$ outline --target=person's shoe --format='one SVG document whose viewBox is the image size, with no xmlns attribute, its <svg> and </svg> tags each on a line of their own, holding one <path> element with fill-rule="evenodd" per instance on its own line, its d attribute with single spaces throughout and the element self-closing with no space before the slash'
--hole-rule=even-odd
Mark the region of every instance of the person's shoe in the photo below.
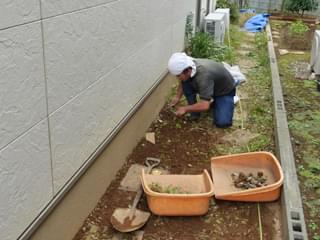
<svg viewBox="0 0 320 240">
<path fill-rule="evenodd" d="M 212 124 L 214 125 L 218 128 L 228 128 L 232 126 L 232 124 L 226 124 L 222 125 Z"/>
</svg>

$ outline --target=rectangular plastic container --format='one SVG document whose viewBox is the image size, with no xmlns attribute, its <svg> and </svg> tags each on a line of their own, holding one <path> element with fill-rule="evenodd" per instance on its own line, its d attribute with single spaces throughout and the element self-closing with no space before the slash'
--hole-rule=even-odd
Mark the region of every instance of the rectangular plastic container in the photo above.
<svg viewBox="0 0 320 240">
<path fill-rule="evenodd" d="M 149 208 L 153 214 L 164 216 L 191 216 L 204 215 L 208 210 L 210 200 L 214 193 L 213 186 L 210 176 L 206 170 L 200 175 L 159 175 L 145 174 L 142 169 L 141 182 L 142 180 L 142 186 L 146 195 Z M 189 193 L 183 194 L 173 194 L 156 192 L 151 190 L 149 184 L 156 183 L 164 187 L 172 186 L 180 188 Z"/>
<path fill-rule="evenodd" d="M 234 201 L 261 202 L 273 201 L 279 198 L 280 194 L 280 188 L 283 183 L 284 176 L 279 162 L 275 156 L 268 152 L 251 152 L 249 153 L 236 154 L 211 158 L 211 165 L 212 177 L 215 190 L 215 198 L 220 199 Z M 267 186 L 265 186 L 244 190 L 240 188 L 236 188 L 233 183 L 231 174 L 237 172 L 237 173 L 242 172 L 246 174 L 252 173 L 255 174 L 259 171 L 262 172 L 267 179 Z"/>
</svg>

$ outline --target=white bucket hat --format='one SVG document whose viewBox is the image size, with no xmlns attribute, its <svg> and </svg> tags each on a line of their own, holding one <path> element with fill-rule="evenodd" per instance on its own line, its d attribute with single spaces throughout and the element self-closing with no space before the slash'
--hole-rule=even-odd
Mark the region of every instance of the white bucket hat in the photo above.
<svg viewBox="0 0 320 240">
<path fill-rule="evenodd" d="M 196 71 L 196 66 L 192 58 L 188 56 L 184 53 L 183 52 L 179 52 L 177 53 L 173 53 L 168 62 L 168 69 L 170 73 L 174 75 L 178 75 L 182 73 L 183 71 L 184 70 L 189 67 L 192 67 L 192 72 L 191 77 L 193 77 Z"/>
</svg>

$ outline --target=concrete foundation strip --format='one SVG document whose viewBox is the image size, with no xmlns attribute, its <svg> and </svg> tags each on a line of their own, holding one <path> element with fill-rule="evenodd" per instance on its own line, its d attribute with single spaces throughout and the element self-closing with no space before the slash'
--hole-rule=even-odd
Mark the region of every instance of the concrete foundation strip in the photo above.
<svg viewBox="0 0 320 240">
<path fill-rule="evenodd" d="M 269 23 L 266 28 L 268 40 L 268 46 L 269 56 L 272 78 L 272 84 L 274 107 L 276 143 L 277 155 L 281 162 L 284 173 L 284 182 L 281 195 L 282 211 L 283 239 L 290 240 L 308 240 L 308 238 L 304 216 L 298 179 L 296 172 L 295 161 L 291 143 L 287 120 L 287 117 L 283 97 L 276 56 L 273 44 L 271 29 Z"/>
</svg>

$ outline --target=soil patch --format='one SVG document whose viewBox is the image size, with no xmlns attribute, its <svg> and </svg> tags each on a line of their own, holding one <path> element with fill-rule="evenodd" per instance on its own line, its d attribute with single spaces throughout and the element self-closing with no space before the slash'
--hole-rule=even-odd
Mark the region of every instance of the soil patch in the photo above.
<svg viewBox="0 0 320 240">
<path fill-rule="evenodd" d="M 238 129 L 233 132 L 224 136 L 222 139 L 222 141 L 232 143 L 230 144 L 240 145 L 244 145 L 248 143 L 251 140 L 258 136 L 260 134 L 254 134 L 249 131 L 249 130 L 242 129 Z"/>
<path fill-rule="evenodd" d="M 174 174 L 199 174 L 205 169 L 210 170 L 210 157 L 215 156 L 215 145 L 225 134 L 225 130 L 217 129 L 212 126 L 211 119 L 204 115 L 200 123 L 191 123 L 181 119 L 176 119 L 170 108 L 164 108 L 160 114 L 159 119 L 154 122 L 149 130 L 156 133 L 156 144 L 152 144 L 144 139 L 140 142 L 128 159 L 127 163 L 120 171 L 117 178 L 112 183 L 95 209 L 86 221 L 84 225 L 74 239 L 75 240 L 86 239 L 89 235 L 93 236 L 90 226 L 98 226 L 99 230 L 95 230 L 95 234 L 104 237 L 103 239 L 111 239 L 118 234 L 110 225 L 110 217 L 114 209 L 118 207 L 127 207 L 132 201 L 134 196 L 134 192 L 127 192 L 119 189 L 119 185 L 131 164 L 136 163 L 143 164 L 146 157 L 159 157 L 162 161 L 160 166 Z M 219 201 L 212 199 L 208 214 L 200 217 L 161 217 L 152 215 L 145 227 L 143 239 L 161 239 L 165 240 L 172 239 L 250 239 L 254 240 L 259 239 L 257 203 L 246 203 Z M 264 239 L 272 239 L 275 230 L 272 226 L 274 219 L 273 214 L 268 213 L 262 216 L 264 228 Z M 148 209 L 145 197 L 143 197 L 138 207 L 140 210 L 148 211 Z M 126 239 L 134 239 L 134 234 L 125 234 Z M 274 212 L 280 211 L 275 209 Z"/>
</svg>

